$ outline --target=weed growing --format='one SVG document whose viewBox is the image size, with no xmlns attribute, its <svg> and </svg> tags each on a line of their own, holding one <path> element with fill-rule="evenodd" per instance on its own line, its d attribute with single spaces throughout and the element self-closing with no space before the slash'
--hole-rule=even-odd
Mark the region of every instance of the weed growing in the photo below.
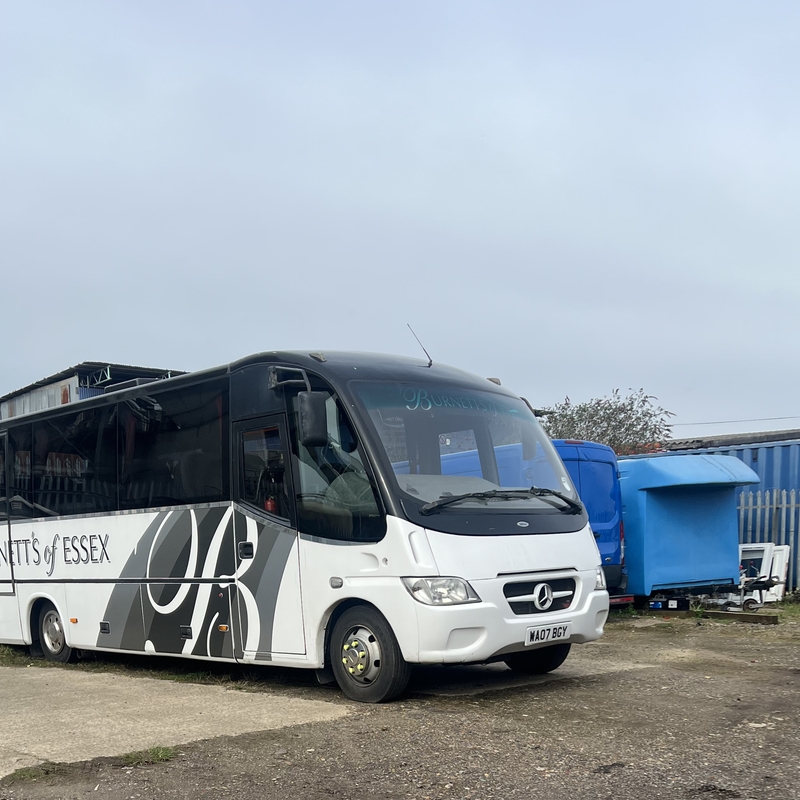
<svg viewBox="0 0 800 800">
<path fill-rule="evenodd" d="M 32 782 L 61 773 L 65 770 L 66 765 L 63 765 L 51 762 L 46 762 L 32 767 L 23 767 L 4 777 L 0 782 L 0 786 L 7 786 L 19 783 Z"/>
<path fill-rule="evenodd" d="M 32 662 L 32 660 L 26 648 L 6 645 L 0 645 L 0 666 L 10 666 L 15 667 L 22 666 L 26 666 Z"/>
<path fill-rule="evenodd" d="M 121 756 L 121 760 L 124 766 L 131 767 L 142 766 L 169 761 L 174 758 L 179 754 L 176 748 L 168 747 L 153 747 L 146 750 L 130 752 Z"/>
<path fill-rule="evenodd" d="M 779 603 L 770 604 L 773 609 L 779 613 L 781 621 L 789 621 L 800 622 L 800 602 L 792 596 Z"/>
<path fill-rule="evenodd" d="M 613 607 L 610 611 L 609 615 L 609 619 L 613 620 L 616 619 L 622 620 L 635 618 L 639 618 L 641 615 L 634 606 L 632 603 L 624 606 Z"/>
</svg>

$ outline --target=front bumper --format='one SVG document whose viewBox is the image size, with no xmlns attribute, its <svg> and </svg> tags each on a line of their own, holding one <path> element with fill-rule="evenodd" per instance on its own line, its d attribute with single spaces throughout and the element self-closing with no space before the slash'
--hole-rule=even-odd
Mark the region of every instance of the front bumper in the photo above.
<svg viewBox="0 0 800 800">
<path fill-rule="evenodd" d="M 576 582 L 575 595 L 569 607 L 560 611 L 516 615 L 511 609 L 503 591 L 503 586 L 512 579 L 504 577 L 470 582 L 481 599 L 480 603 L 440 607 L 428 606 L 415 602 L 419 635 L 419 648 L 415 662 L 425 664 L 476 663 L 499 659 L 505 655 L 534 647 L 525 645 L 527 631 L 529 627 L 570 623 L 569 643 L 584 643 L 601 637 L 609 609 L 609 597 L 607 592 L 594 590 L 596 574 L 592 572 L 569 572 Z M 547 581 L 548 575 L 536 574 L 535 581 Z M 513 576 L 517 581 L 526 576 Z"/>
</svg>

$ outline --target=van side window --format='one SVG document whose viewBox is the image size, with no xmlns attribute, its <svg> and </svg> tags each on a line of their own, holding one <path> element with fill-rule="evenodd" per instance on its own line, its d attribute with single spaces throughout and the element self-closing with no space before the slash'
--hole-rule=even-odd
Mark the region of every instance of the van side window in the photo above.
<svg viewBox="0 0 800 800">
<path fill-rule="evenodd" d="M 297 497 L 298 527 L 301 532 L 324 538 L 361 541 L 378 541 L 384 536 L 386 528 L 385 518 L 379 505 L 377 488 L 364 464 L 363 455 L 351 424 L 335 399 L 331 395 L 326 402 L 328 434 L 328 443 L 323 446 L 305 446 L 299 442 L 297 434 L 297 399 L 293 398 L 292 431 L 293 463 L 297 480 Z"/>
<path fill-rule="evenodd" d="M 587 503 L 591 523 L 611 523 L 619 513 L 617 506 L 616 472 L 615 465 L 606 462 L 581 460 L 578 464 L 582 486 L 591 487 L 591 492 L 587 492 L 587 496 L 591 496 L 591 502 L 586 501 L 586 497 L 583 498 Z"/>
</svg>

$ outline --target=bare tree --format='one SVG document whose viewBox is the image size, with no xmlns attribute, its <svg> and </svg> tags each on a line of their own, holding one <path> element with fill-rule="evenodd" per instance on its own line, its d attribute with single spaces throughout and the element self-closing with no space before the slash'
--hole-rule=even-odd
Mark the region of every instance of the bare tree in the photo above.
<svg viewBox="0 0 800 800">
<path fill-rule="evenodd" d="M 671 438 L 671 427 L 668 420 L 672 413 L 653 403 L 657 398 L 647 394 L 642 388 L 623 397 L 619 389 L 614 389 L 610 397 L 597 398 L 581 403 L 572 403 L 567 396 L 564 401 L 542 411 L 544 428 L 550 437 L 556 439 L 575 439 L 599 442 L 608 445 L 620 455 L 649 452 L 659 449 L 665 441 Z"/>
</svg>

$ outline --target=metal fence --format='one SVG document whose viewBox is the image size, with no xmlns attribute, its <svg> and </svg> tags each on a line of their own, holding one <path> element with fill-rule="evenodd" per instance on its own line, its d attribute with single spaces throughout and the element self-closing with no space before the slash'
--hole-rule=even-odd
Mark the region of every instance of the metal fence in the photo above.
<svg viewBox="0 0 800 800">
<path fill-rule="evenodd" d="M 738 504 L 739 518 L 739 542 L 745 544 L 772 542 L 777 545 L 790 545 L 790 557 L 787 576 L 786 591 L 797 589 L 800 575 L 800 492 L 774 489 L 762 492 L 742 491 L 739 496 Z"/>
</svg>

